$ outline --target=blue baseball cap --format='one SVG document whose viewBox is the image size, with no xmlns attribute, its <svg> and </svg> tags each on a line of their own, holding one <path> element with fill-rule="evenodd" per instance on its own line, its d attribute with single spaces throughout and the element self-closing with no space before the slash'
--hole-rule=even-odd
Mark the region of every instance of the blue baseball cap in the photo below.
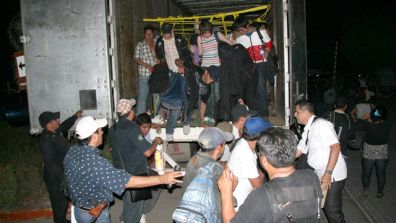
<svg viewBox="0 0 396 223">
<path fill-rule="evenodd" d="M 260 117 L 251 117 L 246 120 L 244 127 L 247 129 L 247 133 L 250 135 L 254 135 L 258 133 L 260 133 L 266 130 L 271 127 L 272 127 L 272 124 L 269 122 Z"/>
</svg>

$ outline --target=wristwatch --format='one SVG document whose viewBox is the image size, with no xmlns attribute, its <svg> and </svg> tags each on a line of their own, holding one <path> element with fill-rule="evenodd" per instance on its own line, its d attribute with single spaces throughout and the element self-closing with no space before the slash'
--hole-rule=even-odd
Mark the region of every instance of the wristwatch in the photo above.
<svg viewBox="0 0 396 223">
<path fill-rule="evenodd" d="M 324 172 L 327 173 L 328 175 L 332 175 L 333 170 L 329 169 L 328 169 Z"/>
</svg>

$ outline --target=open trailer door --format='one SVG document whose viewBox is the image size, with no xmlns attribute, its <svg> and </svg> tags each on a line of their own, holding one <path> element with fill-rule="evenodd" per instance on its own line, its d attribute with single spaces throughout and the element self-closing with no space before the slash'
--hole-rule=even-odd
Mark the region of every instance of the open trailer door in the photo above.
<svg viewBox="0 0 396 223">
<path fill-rule="evenodd" d="M 294 110 L 294 103 L 298 100 L 306 97 L 307 87 L 307 73 L 306 26 L 305 0 L 275 0 L 273 3 L 273 28 L 275 45 L 279 58 L 279 73 L 276 79 L 276 84 L 274 93 L 275 97 L 274 101 L 275 106 L 274 109 L 279 123 L 284 123 L 284 126 L 287 127 L 294 122 L 293 116 Z"/>
<path fill-rule="evenodd" d="M 38 121 L 38 117 L 42 111 L 60 111 L 62 120 L 72 115 L 79 109 L 83 109 L 85 115 L 106 118 L 111 121 L 113 116 L 112 111 L 113 104 L 110 73 L 109 44 L 109 36 L 107 18 L 108 5 L 106 0 L 82 0 L 78 1 L 46 0 L 41 1 L 31 0 L 21 0 L 21 11 L 23 35 L 21 39 L 24 44 L 24 49 L 27 74 L 27 86 L 31 133 L 37 133 L 41 128 Z"/>
</svg>

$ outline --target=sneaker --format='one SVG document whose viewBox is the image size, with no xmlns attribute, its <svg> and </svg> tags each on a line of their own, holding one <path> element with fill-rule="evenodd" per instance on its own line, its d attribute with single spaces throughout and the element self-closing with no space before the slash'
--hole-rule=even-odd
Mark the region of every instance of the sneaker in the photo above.
<svg viewBox="0 0 396 223">
<path fill-rule="evenodd" d="M 188 135 L 190 132 L 190 125 L 184 125 L 183 128 L 183 133 L 184 135 Z"/>
<path fill-rule="evenodd" d="M 377 193 L 377 198 L 379 199 L 383 197 L 384 195 L 384 193 Z"/>
<path fill-rule="evenodd" d="M 166 141 L 169 141 L 167 142 L 172 141 L 174 140 L 173 134 L 166 134 Z"/>
<path fill-rule="evenodd" d="M 146 223 L 146 218 L 145 214 L 143 214 L 140 220 L 140 223 Z"/>
<path fill-rule="evenodd" d="M 215 123 L 215 120 L 212 118 L 208 117 L 204 117 L 204 122 Z"/>
<path fill-rule="evenodd" d="M 161 115 L 157 115 L 152 119 L 152 123 L 160 124 L 164 124 L 165 122 Z"/>
</svg>

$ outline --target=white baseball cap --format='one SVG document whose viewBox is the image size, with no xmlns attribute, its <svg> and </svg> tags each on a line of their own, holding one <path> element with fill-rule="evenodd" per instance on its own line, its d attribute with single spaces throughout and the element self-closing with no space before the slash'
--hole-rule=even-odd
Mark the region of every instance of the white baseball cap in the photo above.
<svg viewBox="0 0 396 223">
<path fill-rule="evenodd" d="M 88 117 L 84 117 L 79 120 L 76 126 L 76 134 L 79 140 L 80 139 L 85 139 L 89 137 L 94 133 L 100 128 L 105 127 L 107 124 L 107 120 L 105 119 L 96 119 L 96 121 L 93 117 L 89 116 L 86 116 Z"/>
</svg>

